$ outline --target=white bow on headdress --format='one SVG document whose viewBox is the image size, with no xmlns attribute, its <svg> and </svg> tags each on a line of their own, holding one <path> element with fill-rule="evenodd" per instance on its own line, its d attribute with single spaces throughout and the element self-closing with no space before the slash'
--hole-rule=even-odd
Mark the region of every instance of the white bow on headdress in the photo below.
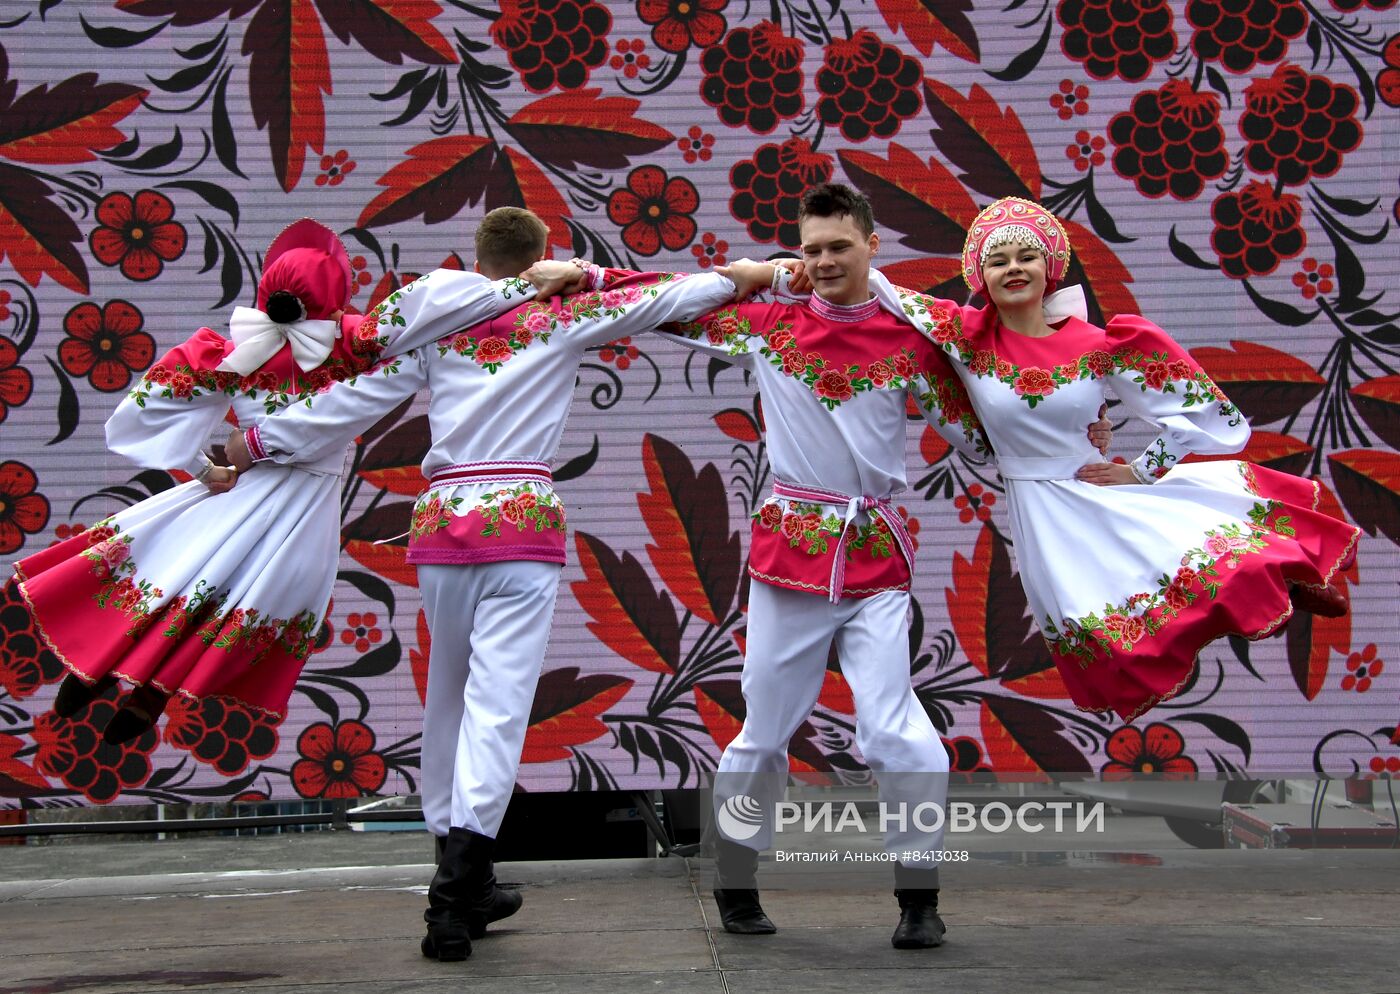
<svg viewBox="0 0 1400 994">
<path fill-rule="evenodd" d="M 339 331 L 337 322 L 328 319 L 320 320 L 304 319 L 283 324 L 276 323 L 262 310 L 240 306 L 235 308 L 230 319 L 230 334 L 235 347 L 216 368 L 222 371 L 231 371 L 245 377 L 260 367 L 280 351 L 284 343 L 290 342 L 293 357 L 300 370 L 307 371 L 316 368 L 328 357 Z"/>
</svg>

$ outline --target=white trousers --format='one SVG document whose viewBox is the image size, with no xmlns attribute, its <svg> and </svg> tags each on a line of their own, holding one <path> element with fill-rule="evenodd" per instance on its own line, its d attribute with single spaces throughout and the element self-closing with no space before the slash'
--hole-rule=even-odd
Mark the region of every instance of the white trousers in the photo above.
<svg viewBox="0 0 1400 994">
<path fill-rule="evenodd" d="M 823 684 L 831 641 L 835 639 L 842 672 L 852 691 L 857 716 L 856 742 L 879 783 L 881 800 L 889 811 L 905 810 L 904 828 L 889 820 L 884 842 L 888 851 L 934 852 L 942 846 L 942 817 L 936 832 L 921 831 L 918 826 L 934 822 L 932 816 L 915 817 L 914 805 L 929 803 L 946 808 L 948 755 L 912 687 L 908 643 L 909 593 L 890 590 L 865 599 L 845 599 L 834 605 L 824 597 L 754 581 L 750 590 L 747 649 L 741 680 L 747 713 L 741 732 L 724 751 L 716 780 L 716 810 L 731 796 L 747 793 L 771 813 L 787 780 L 789 740 L 814 707 Z M 765 818 L 764 828 L 741 844 L 760 850 L 772 846 L 772 818 Z"/>
<path fill-rule="evenodd" d="M 431 642 L 422 743 L 422 800 L 426 824 L 432 834 L 445 837 L 450 827 L 462 827 L 492 838 L 496 837 L 514 787 L 534 695 L 544 659 L 561 570 L 558 564 L 530 561 L 510 561 L 477 565 L 419 565 L 418 575 Z"/>
</svg>

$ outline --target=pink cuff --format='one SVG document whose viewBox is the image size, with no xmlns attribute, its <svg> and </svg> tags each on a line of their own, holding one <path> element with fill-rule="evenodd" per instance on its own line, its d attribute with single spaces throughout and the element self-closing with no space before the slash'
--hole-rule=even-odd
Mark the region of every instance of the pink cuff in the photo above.
<svg viewBox="0 0 1400 994">
<path fill-rule="evenodd" d="M 245 443 L 254 462 L 266 461 L 269 457 L 261 442 L 259 425 L 254 425 L 244 432 Z"/>
</svg>

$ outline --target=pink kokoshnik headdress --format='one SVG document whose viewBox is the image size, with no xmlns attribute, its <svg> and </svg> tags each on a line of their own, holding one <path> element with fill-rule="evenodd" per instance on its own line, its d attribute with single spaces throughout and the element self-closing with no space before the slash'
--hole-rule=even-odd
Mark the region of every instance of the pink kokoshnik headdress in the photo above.
<svg viewBox="0 0 1400 994">
<path fill-rule="evenodd" d="M 302 218 L 289 226 L 269 245 L 258 289 L 257 308 L 235 307 L 230 319 L 230 336 L 236 346 L 216 368 L 246 376 L 263 365 L 289 342 L 295 362 L 304 372 L 315 368 L 328 358 L 340 329 L 330 315 L 345 308 L 350 300 L 352 267 L 345 247 L 333 230 L 310 218 Z"/>
<path fill-rule="evenodd" d="M 1019 197 L 1006 197 L 998 200 L 978 214 L 968 229 L 962 255 L 962 276 L 973 293 L 983 293 L 985 289 L 981 268 L 990 252 L 1001 245 L 1017 242 L 1033 245 L 1042 251 L 1047 264 L 1047 292 L 1055 289 L 1066 273 L 1071 253 L 1069 241 L 1062 224 L 1053 214 L 1034 202 Z"/>
</svg>

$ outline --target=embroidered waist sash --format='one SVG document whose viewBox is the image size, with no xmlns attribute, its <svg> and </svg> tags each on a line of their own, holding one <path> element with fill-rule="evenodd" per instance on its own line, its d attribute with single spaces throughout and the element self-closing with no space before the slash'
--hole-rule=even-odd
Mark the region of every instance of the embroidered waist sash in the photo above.
<svg viewBox="0 0 1400 994">
<path fill-rule="evenodd" d="M 890 496 L 874 497 L 866 495 L 853 496 L 836 491 L 787 483 L 776 479 L 772 490 L 775 496 L 818 504 L 846 505 L 841 534 L 834 552 L 830 580 L 829 600 L 833 603 L 840 602 L 845 576 L 846 546 L 852 533 L 854 521 L 859 513 L 864 512 L 884 522 L 894 537 L 911 571 L 914 563 L 914 545 L 903 518 L 890 502 Z"/>
<path fill-rule="evenodd" d="M 436 471 L 415 503 L 407 557 L 408 563 L 467 565 L 503 561 L 527 560 L 565 563 L 566 509 L 552 490 L 552 473 L 544 462 L 505 460 L 454 464 Z"/>
</svg>

